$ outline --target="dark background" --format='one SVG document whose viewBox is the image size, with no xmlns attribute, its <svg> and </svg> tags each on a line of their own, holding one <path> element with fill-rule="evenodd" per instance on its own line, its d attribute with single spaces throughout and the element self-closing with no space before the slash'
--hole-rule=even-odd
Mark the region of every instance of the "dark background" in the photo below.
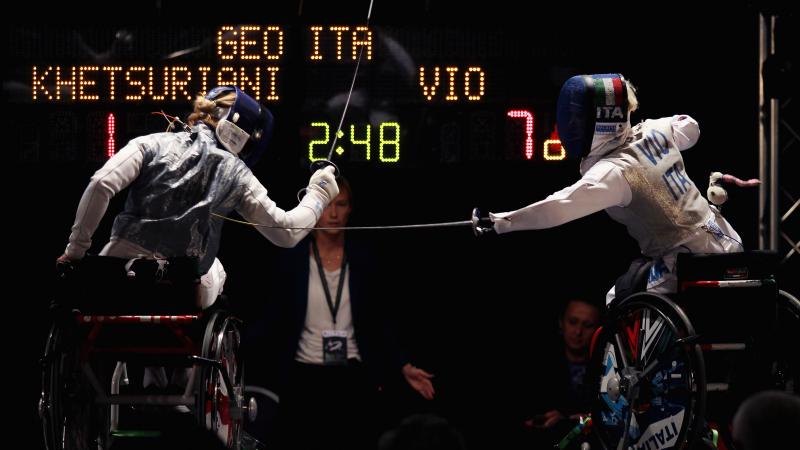
<svg viewBox="0 0 800 450">
<path fill-rule="evenodd" d="M 371 107 L 396 111 L 407 130 L 401 167 L 343 161 L 340 166 L 353 185 L 355 204 L 351 225 L 400 224 L 466 220 L 475 205 L 497 212 L 520 208 L 574 182 L 579 177 L 576 159 L 555 163 L 508 158 L 506 138 L 520 132 L 506 124 L 505 109 L 532 106 L 537 114 L 537 133 L 545 131 L 561 83 L 574 74 L 621 72 L 639 88 L 640 106 L 631 121 L 688 113 L 699 122 L 703 134 L 697 146 L 684 154 L 688 175 L 704 192 L 709 172 L 717 170 L 744 178 L 757 177 L 757 11 L 770 5 L 733 2 L 715 8 L 681 4 L 616 3 L 597 9 L 587 5 L 488 3 L 468 8 L 457 2 L 376 1 L 370 23 L 374 30 L 451 30 L 453 36 L 501 36 L 500 53 L 484 58 L 448 58 L 449 46 L 427 60 L 427 64 L 485 64 L 489 75 L 503 73 L 504 80 L 491 80 L 484 108 L 496 112 L 497 138 L 487 156 L 468 134 L 473 105 L 424 104 L 417 90 L 413 101 L 371 90 Z M 387 305 L 417 365 L 436 374 L 437 401 L 425 405 L 400 386 L 391 415 L 426 409 L 444 414 L 466 431 L 473 449 L 508 439 L 531 392 L 548 387 L 537 385 L 537 374 L 548 369 L 536 358 L 556 343 L 556 309 L 563 296 L 580 294 L 601 302 L 606 291 L 639 251 L 622 227 L 600 213 L 554 229 L 476 239 L 468 228 L 358 232 L 373 247 L 391 303 Z M 12 276 L 7 282 L 17 290 L 6 316 L 17 322 L 12 344 L 13 377 L 23 380 L 17 392 L 20 421 L 36 425 L 35 407 L 39 386 L 37 362 L 47 327 L 46 309 L 54 260 L 64 249 L 76 206 L 90 175 L 103 163 L 95 158 L 94 138 L 78 126 L 67 156 L 45 145 L 54 130 L 46 118 L 65 108 L 91 113 L 143 114 L 150 110 L 120 103 L 108 106 L 32 105 L 20 97 L 17 83 L 27 83 L 31 62 L 21 41 L 35 54 L 66 29 L 92 38 L 87 41 L 97 50 L 109 49 L 115 28 L 163 30 L 195 27 L 216 33 L 217 24 L 282 24 L 301 30 L 307 24 L 361 24 L 366 16 L 367 1 L 332 6 L 324 2 L 289 2 L 196 10 L 193 5 L 150 1 L 97 17 L 104 5 L 91 12 L 68 7 L 31 11 L 5 30 L 6 73 L 4 85 L 7 197 L 13 201 L 6 215 Z M 309 121 L 314 100 L 301 75 L 282 86 L 283 101 L 270 107 L 276 115 L 275 145 L 254 171 L 281 207 L 293 208 L 295 192 L 307 183 L 308 168 L 295 151 L 307 152 L 300 127 Z M 249 227 L 229 223 L 225 228 L 220 256 L 228 273 L 226 291 L 245 317 L 270 298 L 270 274 L 264 269 L 274 262 L 277 249 Z M 724 212 L 751 250 L 757 243 L 757 190 L 734 190 Z M 456 158 L 441 158 L 440 125 L 456 120 L 461 134 Z M 393 79 L 373 63 L 356 82 L 356 90 Z M 113 217 L 125 196 L 117 196 L 95 236 L 95 252 L 105 243 Z M 332 95 L 347 90 L 353 65 L 339 65 L 340 75 L 329 80 Z M 27 141 L 41 139 L 39 157 L 32 159 L 23 153 Z M 165 106 L 168 113 L 186 115 L 185 103 Z M 288 56 L 293 76 L 309 68 Z M 327 112 L 333 133 L 340 111 Z M 62 65 L 89 63 L 77 54 Z M 117 136 L 118 147 L 136 134 Z M 541 138 L 537 138 L 535 153 L 540 158 Z M 29 443 L 40 443 L 34 430 Z M 355 108 L 347 116 L 366 113 Z"/>
</svg>

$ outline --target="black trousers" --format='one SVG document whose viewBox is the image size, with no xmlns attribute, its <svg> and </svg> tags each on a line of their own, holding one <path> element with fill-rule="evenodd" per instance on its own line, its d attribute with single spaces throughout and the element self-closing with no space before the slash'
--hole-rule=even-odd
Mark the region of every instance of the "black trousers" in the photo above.
<svg viewBox="0 0 800 450">
<path fill-rule="evenodd" d="M 328 450 L 373 449 L 377 447 L 377 429 L 379 413 L 377 407 L 377 392 L 362 364 L 352 358 L 347 365 L 337 366 L 314 365 L 294 362 L 292 366 L 288 385 L 281 397 L 278 416 L 278 429 L 280 448 L 287 450 L 293 449 L 302 450 L 324 449 Z"/>
</svg>

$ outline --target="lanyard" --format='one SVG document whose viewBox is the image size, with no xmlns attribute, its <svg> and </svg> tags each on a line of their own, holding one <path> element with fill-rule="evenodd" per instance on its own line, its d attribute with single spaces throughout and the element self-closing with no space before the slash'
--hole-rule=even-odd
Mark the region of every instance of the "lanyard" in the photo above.
<svg viewBox="0 0 800 450">
<path fill-rule="evenodd" d="M 317 245 L 314 239 L 311 240 L 314 256 L 318 269 L 318 271 L 325 295 L 327 304 L 331 313 L 334 326 L 335 328 L 337 315 L 341 302 L 341 298 L 343 290 L 345 272 L 347 263 L 346 255 L 343 251 L 342 259 L 342 263 L 340 271 L 335 304 L 332 300 L 324 271 L 324 269 L 318 249 Z"/>
</svg>

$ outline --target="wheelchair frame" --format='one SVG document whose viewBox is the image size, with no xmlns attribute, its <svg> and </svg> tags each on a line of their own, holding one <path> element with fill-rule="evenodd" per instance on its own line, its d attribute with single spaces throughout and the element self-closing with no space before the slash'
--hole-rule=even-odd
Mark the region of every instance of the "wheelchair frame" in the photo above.
<svg viewBox="0 0 800 450">
<path fill-rule="evenodd" d="M 707 412 L 707 396 L 709 392 L 723 392 L 729 401 L 737 398 L 728 392 L 731 388 L 738 393 L 749 393 L 756 389 L 781 388 L 798 392 L 799 359 L 782 333 L 797 333 L 800 320 L 800 302 L 788 293 L 778 290 L 772 271 L 746 267 L 750 260 L 748 254 L 723 254 L 719 255 L 694 255 L 698 258 L 709 256 L 723 269 L 718 275 L 681 273 L 681 264 L 688 268 L 687 257 L 678 263 L 681 292 L 673 299 L 655 293 L 639 292 L 610 305 L 607 324 L 596 331 L 591 344 L 592 353 L 587 381 L 596 385 L 597 394 L 592 413 L 592 431 L 601 448 L 647 449 L 692 448 L 701 441 L 709 418 Z M 701 319 L 698 333 L 689 317 L 708 301 L 711 288 L 723 293 L 742 288 L 750 289 L 762 303 L 747 320 L 770 320 L 766 323 L 755 323 L 745 330 L 736 329 L 729 339 L 707 326 L 708 317 L 719 316 L 718 311 L 712 311 Z M 753 357 L 752 372 L 735 381 L 747 387 L 736 390 L 736 383 L 713 383 L 706 380 L 708 367 L 706 360 L 721 352 L 727 354 L 739 352 Z M 724 417 L 719 425 L 726 440 L 732 442 L 727 428 L 729 417 Z M 781 314 L 788 314 L 789 323 L 780 323 Z M 764 294 L 772 298 L 764 303 Z M 766 376 L 761 369 L 772 370 Z M 771 348 L 776 343 L 787 346 Z M 771 318 L 766 316 L 772 310 Z"/>
<path fill-rule="evenodd" d="M 243 376 L 244 368 L 239 354 L 241 320 L 220 309 L 184 311 L 180 314 L 142 315 L 140 311 L 118 315 L 92 311 L 91 307 L 82 306 L 57 315 L 49 332 L 42 360 L 42 390 L 38 406 L 47 450 L 63 449 L 108 448 L 119 438 L 157 438 L 162 435 L 156 423 L 154 429 L 124 429 L 132 424 L 138 426 L 137 421 L 147 425 L 148 416 L 163 417 L 178 408 L 189 411 L 198 425 L 216 434 L 228 448 L 239 448 L 244 417 L 254 417 L 256 406 L 253 400 L 245 401 Z M 130 392 L 122 393 L 123 386 L 129 385 L 127 373 L 128 364 L 138 364 L 145 366 L 168 366 L 180 370 L 188 370 L 188 381 L 180 393 L 150 392 L 138 386 L 127 388 Z"/>
</svg>

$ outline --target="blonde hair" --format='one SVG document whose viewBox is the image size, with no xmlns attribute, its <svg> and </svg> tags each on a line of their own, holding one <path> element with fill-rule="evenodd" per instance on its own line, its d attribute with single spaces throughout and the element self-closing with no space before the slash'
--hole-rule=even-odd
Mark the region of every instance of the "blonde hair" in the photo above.
<svg viewBox="0 0 800 450">
<path fill-rule="evenodd" d="M 639 105 L 638 99 L 636 95 L 636 91 L 637 91 L 635 87 L 629 80 L 625 79 L 626 88 L 627 92 L 628 108 L 629 113 L 633 112 L 637 110 Z"/>
<path fill-rule="evenodd" d="M 215 128 L 220 118 L 219 115 L 222 109 L 231 107 L 236 99 L 236 92 L 229 92 L 213 100 L 207 99 L 204 95 L 198 94 L 195 100 L 193 101 L 194 109 L 187 119 L 188 125 L 195 125 L 199 120 Z"/>
</svg>

